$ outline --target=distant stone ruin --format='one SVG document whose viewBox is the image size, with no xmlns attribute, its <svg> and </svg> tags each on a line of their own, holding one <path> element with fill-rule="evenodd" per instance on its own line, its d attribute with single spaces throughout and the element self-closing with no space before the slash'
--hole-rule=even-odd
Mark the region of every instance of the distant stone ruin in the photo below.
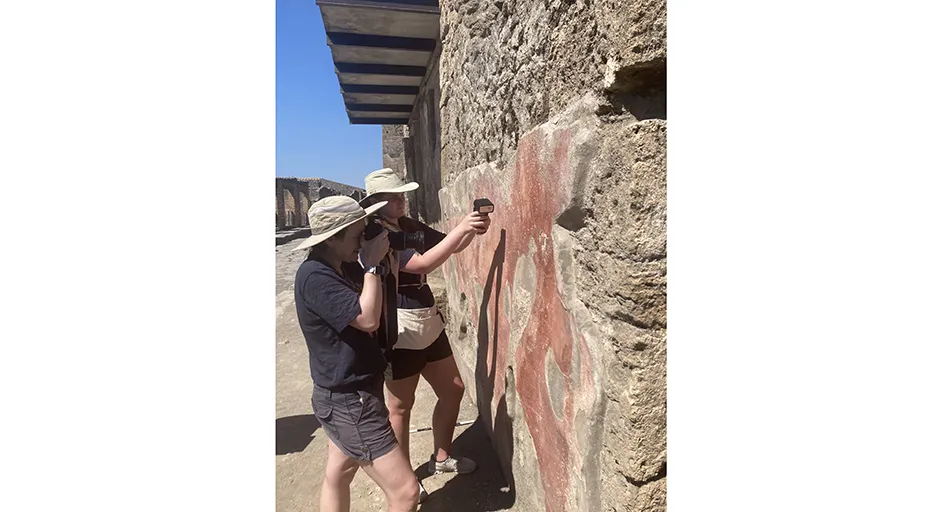
<svg viewBox="0 0 940 512">
<path fill-rule="evenodd" d="M 311 203 L 323 198 L 336 195 L 346 195 L 358 201 L 362 200 L 366 194 L 364 189 L 320 178 L 298 178 L 290 177 L 284 178 L 276 177 L 276 230 L 294 229 L 308 226 L 307 212 Z"/>
</svg>

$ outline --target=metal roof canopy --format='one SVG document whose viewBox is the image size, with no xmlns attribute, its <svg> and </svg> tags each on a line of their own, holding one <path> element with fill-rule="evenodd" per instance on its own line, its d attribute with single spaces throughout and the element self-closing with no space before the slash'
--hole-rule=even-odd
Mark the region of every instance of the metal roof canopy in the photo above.
<svg viewBox="0 0 940 512">
<path fill-rule="evenodd" d="M 438 0 L 316 0 L 319 7 L 350 124 L 407 124 L 429 64 L 439 40 L 440 11 Z"/>
</svg>

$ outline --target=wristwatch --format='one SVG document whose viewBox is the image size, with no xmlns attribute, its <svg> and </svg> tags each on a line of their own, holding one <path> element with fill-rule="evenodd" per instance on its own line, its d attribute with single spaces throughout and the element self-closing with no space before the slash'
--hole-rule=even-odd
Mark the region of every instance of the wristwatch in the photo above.
<svg viewBox="0 0 940 512">
<path fill-rule="evenodd" d="M 364 268 L 364 272 L 376 275 L 380 277 L 384 277 L 387 273 L 385 267 L 381 265 L 376 265 L 378 266 L 373 266 Z"/>
</svg>

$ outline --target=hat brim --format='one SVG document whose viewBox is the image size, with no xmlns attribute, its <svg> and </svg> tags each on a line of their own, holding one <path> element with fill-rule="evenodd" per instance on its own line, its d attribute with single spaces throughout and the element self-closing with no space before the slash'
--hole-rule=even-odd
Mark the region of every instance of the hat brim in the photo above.
<svg viewBox="0 0 940 512">
<path fill-rule="evenodd" d="M 364 209 L 364 213 L 360 216 L 326 232 L 315 235 L 309 237 L 296 247 L 291 250 L 293 251 L 307 249 L 324 241 L 349 226 L 364 219 L 386 205 L 388 201 L 382 201 Z"/>
<path fill-rule="evenodd" d="M 381 189 L 374 192 L 368 195 L 361 200 L 360 203 L 365 202 L 369 199 L 379 194 L 388 193 L 402 193 L 406 192 L 413 191 L 419 188 L 419 184 L 415 182 L 410 182 L 400 186 L 389 189 Z"/>
</svg>

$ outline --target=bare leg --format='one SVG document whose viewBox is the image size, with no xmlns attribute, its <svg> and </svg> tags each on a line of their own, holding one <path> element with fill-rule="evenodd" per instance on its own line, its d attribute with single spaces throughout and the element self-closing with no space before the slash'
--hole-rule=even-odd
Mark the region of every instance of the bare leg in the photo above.
<svg viewBox="0 0 940 512">
<path fill-rule="evenodd" d="M 388 508 L 388 512 L 413 512 L 417 509 L 419 491 L 418 484 L 408 460 L 400 446 L 396 446 L 393 450 L 368 464 L 363 464 L 362 468 L 382 490 L 385 494 Z"/>
<path fill-rule="evenodd" d="M 350 512 L 350 485 L 359 467 L 359 463 L 343 454 L 333 442 L 328 439 L 328 458 L 326 466 L 325 477 L 321 488 L 320 499 L 320 512 Z"/>
<path fill-rule="evenodd" d="M 465 388 L 452 355 L 444 359 L 427 363 L 421 373 L 431 386 L 438 398 L 433 414 L 432 424 L 434 441 L 434 456 L 439 462 L 449 457 L 455 426 L 459 415 L 460 405 Z"/>
<path fill-rule="evenodd" d="M 387 391 L 387 407 L 389 411 L 389 419 L 397 441 L 403 452 L 406 460 L 410 461 L 409 439 L 411 410 L 414 404 L 416 388 L 421 374 L 417 374 L 403 379 L 386 381 Z"/>
</svg>

